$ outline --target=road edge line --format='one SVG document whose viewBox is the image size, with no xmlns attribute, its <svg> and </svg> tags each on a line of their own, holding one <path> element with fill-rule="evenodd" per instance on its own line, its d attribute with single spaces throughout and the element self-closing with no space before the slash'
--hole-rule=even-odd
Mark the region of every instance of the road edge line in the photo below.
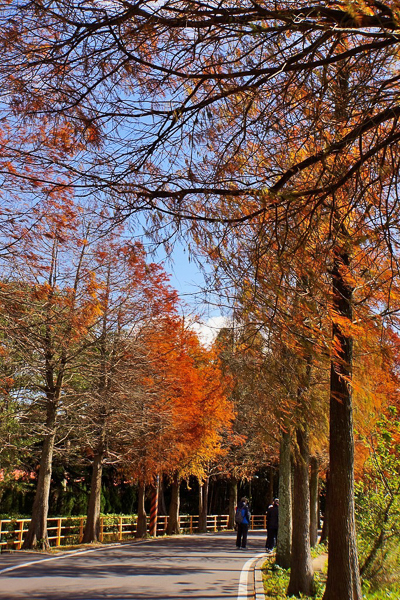
<svg viewBox="0 0 400 600">
<path fill-rule="evenodd" d="M 255 596 L 255 600 L 265 600 L 265 593 L 264 589 L 262 573 L 261 569 L 268 555 L 264 553 L 257 561 L 254 567 L 254 582 Z"/>
<path fill-rule="evenodd" d="M 69 551 L 61 552 L 55 556 L 52 556 L 44 558 L 40 558 L 36 560 L 23 563 L 2 569 L 0 569 L 0 576 L 5 573 L 16 570 L 21 568 L 25 568 L 33 565 L 54 560 L 59 560 L 63 558 L 69 557 L 73 555 L 81 555 L 100 551 L 108 549 L 121 547 L 128 545 L 134 545 L 129 543 L 120 543 L 110 544 L 93 548 L 83 549 L 85 550 L 80 549 Z M 141 540 L 137 542 L 136 541 L 135 545 L 139 545 L 150 540 Z"/>
<path fill-rule="evenodd" d="M 265 556 L 265 552 L 254 556 L 247 561 L 242 568 L 240 575 L 238 590 L 237 600 L 249 600 L 250 597 L 248 591 L 248 575 L 250 570 L 256 568 L 256 564 Z M 265 597 L 261 599 L 265 600 Z"/>
</svg>

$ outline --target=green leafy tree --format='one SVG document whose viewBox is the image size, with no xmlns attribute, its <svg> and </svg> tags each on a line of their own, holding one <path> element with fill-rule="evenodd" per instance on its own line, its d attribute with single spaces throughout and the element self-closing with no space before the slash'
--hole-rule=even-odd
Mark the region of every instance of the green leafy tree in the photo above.
<svg viewBox="0 0 400 600">
<path fill-rule="evenodd" d="M 369 456 L 364 467 L 364 476 L 358 483 L 356 488 L 357 494 L 356 503 L 360 553 L 361 574 L 366 585 L 373 590 L 385 588 L 395 584 L 400 592 L 400 581 L 398 571 L 398 566 L 400 558 L 399 548 L 400 536 L 400 475 L 399 471 L 400 449 L 400 425 L 398 409 L 392 405 L 386 415 L 382 415 L 373 431 L 363 440 L 369 451 Z"/>
</svg>

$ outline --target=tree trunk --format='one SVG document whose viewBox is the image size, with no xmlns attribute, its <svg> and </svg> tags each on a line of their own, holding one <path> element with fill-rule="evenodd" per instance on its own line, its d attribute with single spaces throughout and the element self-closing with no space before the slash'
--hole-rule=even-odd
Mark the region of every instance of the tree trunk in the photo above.
<svg viewBox="0 0 400 600">
<path fill-rule="evenodd" d="M 145 536 L 147 532 L 147 523 L 145 507 L 145 486 L 143 482 L 139 482 L 138 493 L 138 514 L 136 534 L 136 538 L 140 538 Z"/>
<path fill-rule="evenodd" d="M 229 510 L 228 529 L 234 529 L 235 525 L 235 509 L 237 505 L 237 501 L 238 485 L 237 479 L 235 477 L 231 477 L 229 481 Z"/>
<path fill-rule="evenodd" d="M 168 513 L 166 507 L 165 499 L 164 486 L 164 478 L 160 476 L 159 493 L 159 514 L 162 515 L 167 515 Z"/>
<path fill-rule="evenodd" d="M 210 479 L 209 482 L 208 504 L 208 513 L 211 514 L 215 514 L 217 513 L 215 505 L 215 493 L 216 483 L 215 479 Z"/>
<path fill-rule="evenodd" d="M 310 517 L 309 484 L 309 441 L 307 427 L 305 424 L 303 428 L 298 427 L 296 431 L 297 449 L 294 464 L 294 486 L 293 509 L 293 529 L 291 571 L 289 584 L 287 592 L 288 596 L 300 596 L 300 593 L 311 597 L 314 593 L 313 571 L 311 559 L 309 531 Z"/>
<path fill-rule="evenodd" d="M 319 517 L 319 465 L 317 457 L 311 457 L 310 463 L 311 467 L 310 476 L 310 543 L 311 547 L 317 546 L 318 541 Z"/>
<path fill-rule="evenodd" d="M 91 487 L 88 506 L 88 510 L 86 524 L 83 537 L 83 543 L 89 543 L 99 541 L 100 529 L 101 492 L 102 486 L 103 458 L 104 454 L 103 449 L 100 449 L 94 456 L 92 468 Z"/>
<path fill-rule="evenodd" d="M 200 527 L 200 523 L 201 517 L 203 510 L 203 482 L 198 478 L 199 491 L 198 502 L 199 500 L 198 507 L 199 521 L 198 528 Z"/>
<path fill-rule="evenodd" d="M 274 498 L 274 475 L 275 471 L 273 467 L 271 466 L 269 467 L 268 496 L 268 505 L 269 505 L 273 502 Z"/>
<path fill-rule="evenodd" d="M 47 415 L 46 424 L 48 432 L 44 439 L 41 456 L 37 486 L 32 512 L 32 515 L 28 531 L 22 546 L 23 549 L 31 549 L 38 548 L 46 551 L 49 547 L 47 527 L 47 521 L 49 505 L 49 498 L 52 470 L 52 460 L 53 456 L 56 432 L 55 426 L 56 420 L 56 408 L 55 403 L 49 402 L 47 406 Z"/>
<path fill-rule="evenodd" d="M 291 564 L 292 521 L 292 475 L 291 452 L 291 437 L 289 432 L 283 432 L 281 436 L 280 447 L 279 480 L 279 524 L 277 541 L 276 564 L 285 569 L 290 568 Z"/>
<path fill-rule="evenodd" d="M 320 543 L 327 543 L 329 536 L 329 499 L 330 477 L 329 468 L 326 474 L 325 493 L 325 506 L 323 522 Z"/>
<path fill-rule="evenodd" d="M 329 499 L 329 521 L 335 525 L 329 530 L 329 553 L 327 582 L 323 600 L 362 600 L 356 541 L 354 505 L 354 447 L 351 384 L 352 368 L 352 338 L 343 331 L 338 323 L 332 322 L 333 347 L 339 355 L 331 359 L 330 427 L 330 476 Z M 333 283 L 332 312 L 342 318 L 352 321 L 352 290 L 343 277 L 342 267 L 350 264 L 348 252 L 336 250 L 332 273 Z"/>
<path fill-rule="evenodd" d="M 170 535 L 175 534 L 180 534 L 179 518 L 180 496 L 180 483 L 177 474 L 175 473 L 173 478 L 172 487 L 172 493 L 169 511 L 169 516 L 166 534 Z"/>
<path fill-rule="evenodd" d="M 199 505 L 200 509 L 199 516 L 199 533 L 207 533 L 207 525 L 208 503 L 208 489 L 209 479 L 207 476 L 204 481 L 200 486 L 200 491 L 199 489 L 200 494 Z"/>
</svg>

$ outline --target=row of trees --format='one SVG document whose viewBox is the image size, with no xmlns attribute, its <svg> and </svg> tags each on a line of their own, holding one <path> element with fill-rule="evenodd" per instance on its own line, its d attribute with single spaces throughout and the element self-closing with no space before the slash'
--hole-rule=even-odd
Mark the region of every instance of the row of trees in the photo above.
<svg viewBox="0 0 400 600">
<path fill-rule="evenodd" d="M 89 213 L 70 203 L 49 201 L 36 208 L 36 222 L 22 234 L 3 264 L 0 295 L 1 311 L 2 386 L 2 464 L 12 469 L 32 463 L 32 453 L 37 456 L 40 464 L 30 529 L 24 543 L 25 547 L 47 547 L 47 515 L 54 453 L 64 453 L 66 460 L 92 464 L 92 478 L 84 541 L 92 541 L 98 537 L 102 472 L 104 463 L 121 465 L 127 478 L 140 482 L 141 495 L 157 474 L 180 477 L 203 473 L 206 463 L 220 452 L 223 438 L 228 436 L 232 414 L 216 356 L 202 346 L 186 320 L 180 316 L 177 294 L 168 284 L 168 278 L 161 266 L 147 262 L 142 244 L 125 241 L 122 229 L 103 233 L 93 211 Z"/>
<path fill-rule="evenodd" d="M 142 245 L 125 241 L 122 229 L 103 233 L 93 211 L 77 210 L 71 202 L 45 204 L 30 230 L 24 233 L 4 262 L 1 293 L 2 313 L 2 412 L 3 464 L 13 471 L 17 467 L 35 469 L 34 455 L 40 462 L 32 524 L 25 546 L 47 546 L 46 522 L 54 452 L 60 463 L 73 463 L 75 473 L 90 463 L 92 476 L 85 541 L 97 540 L 103 464 L 117 465 L 120 478 L 139 484 L 139 535 L 145 533 L 144 490 L 158 474 L 169 476 L 172 488 L 169 533 L 178 532 L 180 480 L 195 474 L 201 482 L 202 518 L 205 523 L 209 477 L 217 473 L 229 479 L 231 525 L 237 498 L 237 481 L 252 477 L 262 466 L 279 464 L 279 495 L 281 499 L 281 523 L 277 560 L 282 567 L 292 566 L 291 590 L 313 591 L 310 545 L 315 543 L 318 518 L 318 472 L 325 472 L 329 464 L 327 456 L 330 354 L 329 306 L 323 309 L 322 276 L 313 289 L 311 279 L 301 288 L 293 270 L 286 277 L 272 270 L 272 261 L 265 255 L 265 273 L 261 278 L 262 260 L 258 261 L 259 281 L 252 273 L 250 260 L 239 282 L 235 280 L 237 323 L 219 332 L 212 349 L 203 348 L 185 320 L 178 316 L 178 299 L 161 267 L 147 263 Z M 380 413 L 397 416 L 397 337 L 392 329 L 383 329 L 376 314 L 373 319 L 360 318 L 354 357 L 356 423 L 361 449 L 358 454 L 358 471 L 362 474 L 366 447 L 375 443 L 371 435 Z M 224 290 L 232 274 L 240 272 L 232 257 L 225 271 Z M 378 536 L 371 541 L 374 549 L 384 542 L 384 528 L 377 527 Z M 261 283 L 278 276 L 281 284 L 264 288 Z M 274 302 L 274 319 L 264 308 Z M 332 512 L 332 501 L 327 497 L 326 512 Z M 372 563 L 374 553 L 366 549 L 367 559 Z M 246 239 L 239 259 L 243 264 Z M 291 475 L 294 460 L 293 499 Z M 309 468 L 313 476 L 309 489 Z M 368 300 L 360 303 L 363 311 Z"/>
</svg>

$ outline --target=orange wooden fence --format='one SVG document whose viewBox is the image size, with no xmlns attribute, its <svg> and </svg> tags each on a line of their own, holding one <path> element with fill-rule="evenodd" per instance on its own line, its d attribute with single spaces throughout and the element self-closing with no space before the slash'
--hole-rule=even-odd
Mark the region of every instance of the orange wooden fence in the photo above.
<svg viewBox="0 0 400 600">
<path fill-rule="evenodd" d="M 55 546 L 80 544 L 82 540 L 86 517 L 50 517 L 48 521 L 48 534 L 50 545 Z M 100 517 L 100 541 L 120 541 L 133 538 L 136 532 L 137 515 L 109 515 Z M 30 519 L 2 519 L 0 523 L 0 549 L 20 549 L 23 543 L 24 535 L 28 529 Z M 181 533 L 194 533 L 198 531 L 199 516 L 195 515 L 179 515 Z M 228 515 L 208 515 L 207 520 L 207 531 L 215 531 L 226 530 L 228 525 Z M 266 515 L 252 515 L 250 529 L 266 529 Z M 164 535 L 168 524 L 168 516 L 158 516 L 157 529 L 157 535 Z"/>
</svg>

